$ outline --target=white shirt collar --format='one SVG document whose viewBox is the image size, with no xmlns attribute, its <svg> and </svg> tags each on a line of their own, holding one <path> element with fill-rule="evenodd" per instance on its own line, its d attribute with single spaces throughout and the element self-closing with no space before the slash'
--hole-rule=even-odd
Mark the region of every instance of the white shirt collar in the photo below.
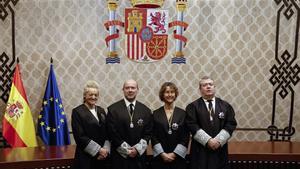
<svg viewBox="0 0 300 169">
<path fill-rule="evenodd" d="M 212 101 L 213 109 L 215 109 L 215 97 L 211 98 L 213 99 L 209 99 Z M 208 104 L 209 104 L 208 100 L 204 99 L 205 98 L 201 98 L 203 99 L 205 103 L 207 108 L 208 108 Z"/>
<path fill-rule="evenodd" d="M 98 114 L 97 116 L 96 108 L 92 108 L 94 109 L 89 109 L 90 111 L 97 120 L 98 121 L 99 121 Z"/>
<path fill-rule="evenodd" d="M 129 102 L 125 97 L 124 99 L 126 106 L 126 107 L 130 107 L 128 106 L 132 103 L 134 106 L 134 108 L 136 104 L 136 100 L 132 101 L 134 102 Z"/>
<path fill-rule="evenodd" d="M 212 102 L 213 104 L 215 101 L 215 97 L 212 97 L 214 98 L 210 99 Z M 208 100 L 203 98 L 204 101 L 208 103 Z"/>
</svg>

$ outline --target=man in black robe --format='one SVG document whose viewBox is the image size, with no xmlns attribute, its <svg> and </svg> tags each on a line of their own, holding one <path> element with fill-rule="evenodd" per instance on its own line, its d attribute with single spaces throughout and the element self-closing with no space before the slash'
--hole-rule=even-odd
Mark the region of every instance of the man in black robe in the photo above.
<svg viewBox="0 0 300 169">
<path fill-rule="evenodd" d="M 145 151 L 147 148 L 148 142 L 151 136 L 152 128 L 152 117 L 151 110 L 146 106 L 140 102 L 136 100 L 136 96 L 138 92 L 138 85 L 136 81 L 132 80 L 127 80 L 123 86 L 124 99 L 117 102 L 108 107 L 107 124 L 109 136 L 112 144 L 111 147 L 112 169 L 146 169 L 146 155 Z"/>
<path fill-rule="evenodd" d="M 215 88 L 214 81 L 209 77 L 205 76 L 200 80 L 199 85 L 200 93 L 203 96 L 191 103 L 186 107 L 186 124 L 191 133 L 193 138 L 192 140 L 190 154 L 190 169 L 228 169 L 228 147 L 227 142 L 231 136 L 236 127 L 237 123 L 235 119 L 235 113 L 231 105 L 227 102 L 215 96 Z"/>
</svg>

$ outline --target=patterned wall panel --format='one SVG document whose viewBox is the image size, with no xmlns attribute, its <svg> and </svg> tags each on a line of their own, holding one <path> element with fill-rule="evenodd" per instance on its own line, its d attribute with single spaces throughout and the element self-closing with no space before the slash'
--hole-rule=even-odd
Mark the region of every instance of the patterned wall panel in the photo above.
<svg viewBox="0 0 300 169">
<path fill-rule="evenodd" d="M 281 7 L 273 0 L 190 0 L 184 18 L 189 25 L 188 29 L 183 34 L 189 39 L 184 52 L 186 59 L 186 64 L 177 65 L 171 64 L 171 59 L 174 55 L 175 49 L 175 41 L 169 31 L 168 52 L 163 59 L 157 62 L 146 64 L 133 62 L 125 57 L 125 41 L 124 28 L 120 28 L 120 36 L 117 40 L 118 52 L 120 56 L 120 64 L 106 64 L 105 59 L 109 51 L 106 47 L 104 38 L 109 34 L 103 25 L 108 19 L 108 12 L 106 1 L 102 0 L 32 0 L 28 1 L 19 1 L 15 8 L 16 57 L 19 57 L 24 84 L 35 120 L 41 106 L 50 64 L 50 57 L 54 58 L 54 66 L 62 100 L 70 123 L 71 109 L 82 102 L 82 88 L 87 80 L 94 79 L 100 83 L 100 97 L 99 104 L 105 107 L 122 98 L 122 83 L 129 78 L 135 78 L 139 83 L 140 88 L 138 99 L 146 103 L 151 109 L 155 109 L 162 105 L 158 97 L 158 91 L 161 84 L 166 81 L 173 81 L 179 86 L 180 94 L 176 103 L 180 107 L 184 108 L 188 103 L 199 97 L 198 84 L 199 78 L 205 75 L 211 75 L 216 81 L 218 95 L 231 103 L 235 109 L 239 128 L 252 128 L 265 129 L 271 124 L 272 114 L 272 102 L 273 92 L 275 88 L 269 81 L 271 77 L 270 68 L 277 63 L 274 58 L 275 54 L 276 26 L 277 11 Z M 294 48 L 295 17 L 288 21 L 283 19 L 281 31 L 284 37 L 280 42 L 281 50 Z M 254 131 L 241 130 L 234 133 L 233 140 L 268 140 L 269 136 L 266 130 Z M 11 29 L 10 24 L 10 18 L 0 22 L 1 37 L 0 42 L 1 52 L 12 48 L 9 42 Z M 287 127 L 288 112 L 290 103 L 288 98 L 277 105 L 278 114 L 277 127 Z M 176 7 L 174 1 L 166 0 L 163 7 L 169 10 L 169 21 L 176 20 Z M 294 104 L 294 121 L 293 125 L 298 133 L 300 132 L 300 104 Z M 124 9 L 130 6 L 130 1 L 119 1 L 119 6 L 117 10 L 117 19 L 124 21 Z M 299 85 L 293 86 L 295 103 L 300 103 L 299 91 Z M 1 100 L 0 111 L 4 112 L 5 104 Z M 300 140 L 300 134 L 292 136 L 292 140 Z M 299 64 L 299 57 L 293 62 Z"/>
</svg>

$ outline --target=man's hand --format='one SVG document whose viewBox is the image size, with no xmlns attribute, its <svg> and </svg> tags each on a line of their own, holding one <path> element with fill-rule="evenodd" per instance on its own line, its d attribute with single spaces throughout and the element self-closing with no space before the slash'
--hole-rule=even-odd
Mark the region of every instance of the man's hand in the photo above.
<svg viewBox="0 0 300 169">
<path fill-rule="evenodd" d="M 162 153 L 160 154 L 163 160 L 163 161 L 169 163 L 167 162 L 171 162 L 175 160 L 176 156 L 174 153 Z"/>
<path fill-rule="evenodd" d="M 104 160 L 108 155 L 108 150 L 104 148 L 100 148 L 99 152 L 99 156 L 96 158 L 99 160 Z"/>
<path fill-rule="evenodd" d="M 210 149 L 215 150 L 216 150 L 221 146 L 217 139 L 213 138 L 212 138 L 208 140 L 207 144 Z"/>
<path fill-rule="evenodd" d="M 128 156 L 132 158 L 136 157 L 138 152 L 137 151 L 135 148 L 136 147 L 131 147 L 129 148 L 128 149 Z"/>
</svg>

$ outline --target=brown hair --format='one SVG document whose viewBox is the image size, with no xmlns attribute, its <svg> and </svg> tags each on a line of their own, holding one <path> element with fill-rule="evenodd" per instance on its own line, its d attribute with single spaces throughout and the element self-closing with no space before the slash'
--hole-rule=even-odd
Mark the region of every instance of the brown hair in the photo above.
<svg viewBox="0 0 300 169">
<path fill-rule="evenodd" d="M 171 82 L 165 82 L 161 87 L 160 91 L 159 92 L 159 97 L 161 101 L 164 101 L 164 92 L 165 92 L 167 87 L 169 87 L 175 91 L 175 100 L 179 94 L 177 86 L 173 83 Z"/>
</svg>

